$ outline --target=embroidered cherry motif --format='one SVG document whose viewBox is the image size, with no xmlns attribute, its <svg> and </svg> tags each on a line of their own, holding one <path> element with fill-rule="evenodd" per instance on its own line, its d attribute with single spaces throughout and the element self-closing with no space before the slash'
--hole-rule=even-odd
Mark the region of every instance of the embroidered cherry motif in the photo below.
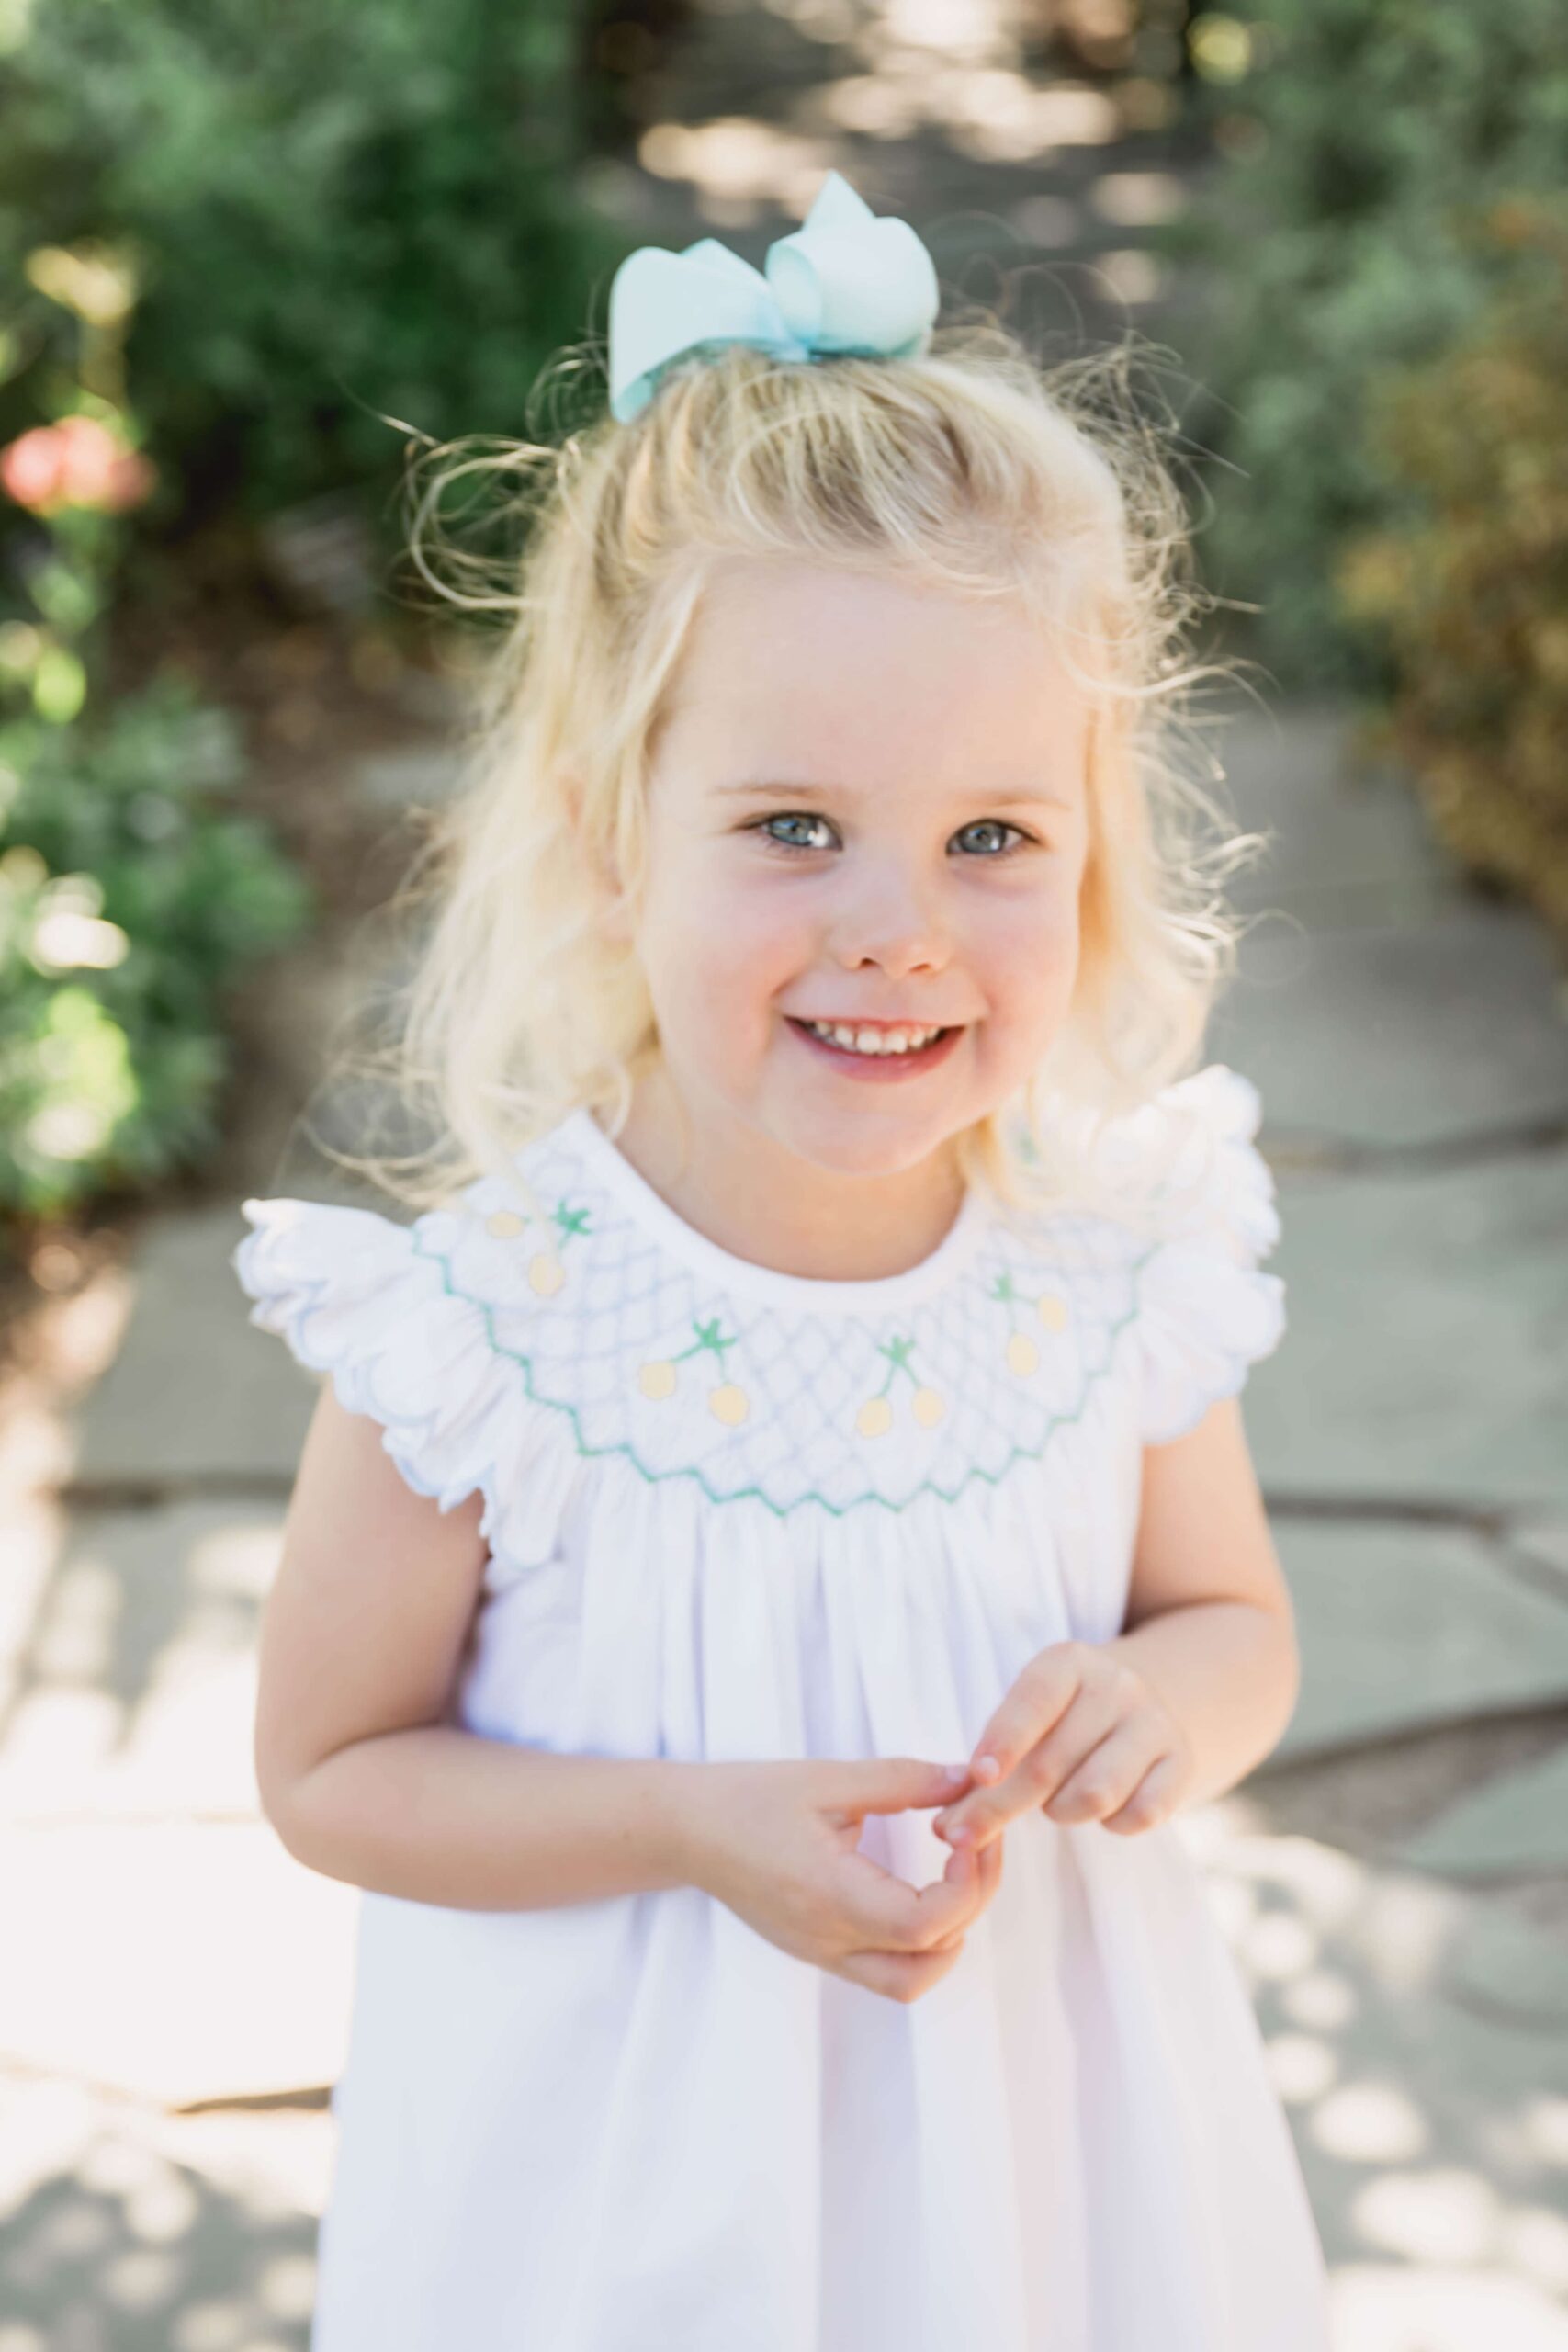
<svg viewBox="0 0 1568 2352">
<path fill-rule="evenodd" d="M 1069 1317 L 1066 1302 L 1056 1293 L 1046 1291 L 1031 1302 L 1017 1290 L 1010 1275 L 1005 1272 L 998 1276 L 991 1295 L 1006 1305 L 1034 1305 L 1044 1328 L 1056 1332 L 1064 1329 Z M 1005 1344 L 1005 1360 L 1012 1373 L 1025 1377 L 1038 1368 L 1041 1353 L 1035 1341 L 1021 1330 L 1011 1329 Z"/>
<path fill-rule="evenodd" d="M 861 1405 L 856 1419 L 857 1432 L 867 1437 L 883 1434 L 892 1426 L 895 1411 L 886 1393 L 900 1371 L 913 1382 L 917 1379 L 908 1362 L 915 1345 L 912 1339 L 895 1339 L 878 1349 L 889 1360 L 889 1369 L 881 1392 Z M 946 1402 L 938 1391 L 917 1381 L 910 1408 L 916 1419 L 924 1427 L 935 1426 L 946 1411 Z"/>
<path fill-rule="evenodd" d="M 529 1261 L 528 1277 L 532 1288 L 542 1296 L 555 1295 L 566 1280 L 566 1271 L 561 1259 L 552 1248 L 536 1252 Z M 486 1218 L 486 1229 L 494 1238 L 510 1239 L 523 1233 L 529 1220 L 513 1210 L 498 1210 Z M 589 1230 L 587 1210 L 569 1210 L 558 1201 L 552 1216 L 562 1236 L 563 1246 L 577 1235 Z"/>
<path fill-rule="evenodd" d="M 717 1317 L 705 1323 L 694 1321 L 692 1327 L 698 1336 L 693 1345 L 673 1358 L 645 1361 L 638 1369 L 638 1385 L 643 1395 L 658 1402 L 674 1394 L 678 1381 L 677 1366 L 690 1357 L 711 1351 L 723 1366 L 723 1352 L 735 1340 L 720 1337 Z M 739 1424 L 750 1413 L 750 1401 L 745 1391 L 734 1383 L 724 1382 L 708 1390 L 707 1406 L 717 1419 L 729 1425 Z"/>
</svg>

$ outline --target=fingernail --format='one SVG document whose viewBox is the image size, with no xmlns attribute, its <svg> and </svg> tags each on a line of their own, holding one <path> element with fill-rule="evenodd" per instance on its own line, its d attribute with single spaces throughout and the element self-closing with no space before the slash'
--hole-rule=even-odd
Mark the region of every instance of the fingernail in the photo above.
<svg viewBox="0 0 1568 2352">
<path fill-rule="evenodd" d="M 953 1824 L 943 1833 L 949 1842 L 957 1845 L 968 1842 L 971 1838 L 972 1833 L 968 1826 L 962 1824 Z"/>
<path fill-rule="evenodd" d="M 953 1783 L 961 1782 L 968 1777 L 969 1768 L 966 1764 L 950 1764 L 943 1768 L 945 1777 Z"/>
<path fill-rule="evenodd" d="M 991 1754 L 987 1753 L 976 1758 L 972 1769 L 976 1778 L 990 1778 L 999 1773 L 1000 1769 L 998 1759 Z"/>
</svg>

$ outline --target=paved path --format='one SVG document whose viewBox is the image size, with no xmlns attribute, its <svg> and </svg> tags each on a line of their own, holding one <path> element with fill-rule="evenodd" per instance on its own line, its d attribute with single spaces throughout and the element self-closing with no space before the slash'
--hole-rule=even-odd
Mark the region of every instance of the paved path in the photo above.
<svg viewBox="0 0 1568 2352">
<path fill-rule="evenodd" d="M 1568 2352 L 1568 998 L 1537 925 L 1464 888 L 1432 844 L 1400 778 L 1357 763 L 1342 709 L 1241 702 L 1219 743 L 1237 813 L 1272 844 L 1237 892 L 1256 918 L 1211 1048 L 1258 1080 L 1281 1200 L 1290 1333 L 1248 1387 L 1247 1419 L 1303 1633 L 1305 1688 L 1284 1747 L 1241 1791 L 1186 1820 L 1256 2000 L 1335 2269 L 1338 2352 Z M 0 1948 L 0 2352 L 269 2352 L 303 2346 L 331 2129 L 322 2097 L 343 2054 L 353 1894 L 293 1865 L 259 1819 L 249 1754 L 254 1634 L 312 1394 L 277 1341 L 249 1329 L 230 1268 L 242 1192 L 335 1189 L 283 1121 L 313 1080 L 322 1019 L 365 973 L 365 942 L 328 934 L 268 983 L 276 1037 L 224 1197 L 139 1222 L 126 1259 L 59 1318 L 49 1360 L 0 1420 L 8 1576 L 0 1590 L 0 1855 L 14 1931 Z M 1138 288 L 1138 224 L 1177 201 L 1157 136 L 1103 147 L 1103 95 L 1046 86 L 996 7 L 978 7 L 972 51 L 938 77 L 912 11 L 860 18 L 859 53 L 780 15 L 713 16 L 695 40 L 639 169 L 604 167 L 593 187 L 662 241 L 714 230 L 758 253 L 826 165 L 994 252 L 1018 233 L 1064 237 L 1058 287 L 1086 253 Z M 407 750 L 362 764 L 343 787 L 371 827 L 446 786 L 443 739 L 411 720 Z"/>
</svg>

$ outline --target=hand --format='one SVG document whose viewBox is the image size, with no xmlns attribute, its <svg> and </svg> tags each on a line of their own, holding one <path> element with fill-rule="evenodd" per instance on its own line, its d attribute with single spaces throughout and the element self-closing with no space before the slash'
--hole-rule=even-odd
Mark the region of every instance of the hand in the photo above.
<svg viewBox="0 0 1568 2352">
<path fill-rule="evenodd" d="M 918 1890 L 856 1849 L 863 1815 L 937 1805 L 967 1784 L 941 1766 L 910 1758 L 695 1764 L 682 1797 L 678 1833 L 685 1878 L 713 1894 L 780 1949 L 906 2005 L 929 1990 L 955 1965 L 966 1932 L 997 1889 L 1002 1866 L 999 1838 L 982 1853 L 953 1852 L 942 1880 Z"/>
<path fill-rule="evenodd" d="M 1026 1665 L 990 1719 L 971 1758 L 976 1788 L 935 1818 L 937 1834 L 972 1844 L 983 1852 L 1009 1821 L 1037 1805 L 1060 1824 L 1098 1821 L 1119 1835 L 1134 1834 L 1164 1821 L 1175 1809 L 1193 1777 L 1194 1758 L 1189 1736 L 1140 1674 L 1110 1646 L 1069 1641 L 1043 1648 Z"/>
</svg>

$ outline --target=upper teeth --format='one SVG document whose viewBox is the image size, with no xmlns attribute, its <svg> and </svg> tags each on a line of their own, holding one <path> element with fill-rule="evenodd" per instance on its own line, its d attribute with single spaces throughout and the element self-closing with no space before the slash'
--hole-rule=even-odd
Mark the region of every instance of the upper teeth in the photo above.
<svg viewBox="0 0 1568 2352">
<path fill-rule="evenodd" d="M 848 1049 L 869 1054 L 895 1053 L 918 1049 L 941 1034 L 940 1026 L 924 1028 L 896 1027 L 886 1030 L 808 1021 L 806 1025 L 819 1036 Z"/>
</svg>

